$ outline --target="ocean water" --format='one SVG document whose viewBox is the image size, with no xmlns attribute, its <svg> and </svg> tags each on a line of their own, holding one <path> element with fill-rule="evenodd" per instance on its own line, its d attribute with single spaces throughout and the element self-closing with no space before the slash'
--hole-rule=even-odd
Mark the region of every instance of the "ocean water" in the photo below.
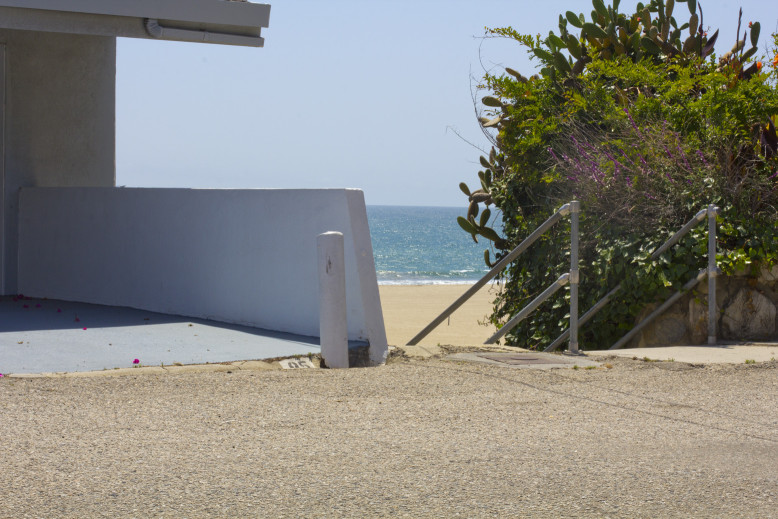
<svg viewBox="0 0 778 519">
<path fill-rule="evenodd" d="M 477 245 L 457 224 L 456 218 L 466 214 L 466 207 L 418 207 L 396 206 L 367 206 L 367 212 L 371 233 L 378 280 L 379 284 L 463 284 L 474 283 L 488 271 L 483 259 L 484 250 L 488 248 L 489 240 L 481 239 Z"/>
</svg>

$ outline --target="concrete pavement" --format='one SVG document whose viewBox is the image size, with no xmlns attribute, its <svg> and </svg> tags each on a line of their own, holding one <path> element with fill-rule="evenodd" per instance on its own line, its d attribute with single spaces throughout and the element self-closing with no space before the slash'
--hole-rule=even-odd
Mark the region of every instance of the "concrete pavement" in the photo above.
<svg viewBox="0 0 778 519">
<path fill-rule="evenodd" d="M 249 362 L 245 361 L 319 354 L 318 339 L 266 331 L 241 326 L 130 309 L 42 299 L 16 299 L 7 296 L 0 299 L 0 373 L 21 375 L 65 373 L 80 376 L 90 373 L 135 374 L 165 371 L 200 371 L 254 369 L 283 369 L 279 363 Z M 676 346 L 584 352 L 592 365 L 612 356 L 660 361 L 673 361 L 694 364 L 743 364 L 747 362 L 765 362 L 778 358 L 778 344 L 745 342 L 708 346 Z M 412 359 L 426 359 L 451 356 L 453 360 L 501 364 L 505 367 L 558 368 L 589 365 L 584 356 L 571 363 L 561 355 L 550 355 L 509 347 L 485 347 L 473 345 L 469 347 L 400 346 L 401 354 Z M 481 355 L 495 352 L 528 354 L 536 360 L 528 363 L 508 362 Z M 133 359 L 139 359 L 141 367 L 133 367 Z"/>
<path fill-rule="evenodd" d="M 671 361 L 695 364 L 743 364 L 747 361 L 764 362 L 778 359 L 778 343 L 750 343 L 746 342 L 707 346 L 675 346 L 596 351 L 587 351 L 585 355 L 598 359 L 611 356 L 630 358 L 647 359 L 657 361 Z"/>
<path fill-rule="evenodd" d="M 5 296 L 0 298 L 0 373 L 83 372 L 121 368 L 133 368 L 135 359 L 145 366 L 201 364 L 318 354 L 320 350 L 317 338 L 274 332 L 202 319 L 164 314 L 135 309 L 55 300 Z"/>
</svg>

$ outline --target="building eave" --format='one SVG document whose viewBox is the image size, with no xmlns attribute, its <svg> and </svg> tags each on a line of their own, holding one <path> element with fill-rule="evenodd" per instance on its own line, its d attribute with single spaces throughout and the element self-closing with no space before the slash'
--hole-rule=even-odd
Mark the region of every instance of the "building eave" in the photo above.
<svg viewBox="0 0 778 519">
<path fill-rule="evenodd" d="M 270 5 L 236 1 L 218 0 L 0 0 L 0 27 L 10 29 L 33 30 L 114 36 L 214 43 L 248 46 L 262 46 L 261 29 L 269 25 Z"/>
</svg>

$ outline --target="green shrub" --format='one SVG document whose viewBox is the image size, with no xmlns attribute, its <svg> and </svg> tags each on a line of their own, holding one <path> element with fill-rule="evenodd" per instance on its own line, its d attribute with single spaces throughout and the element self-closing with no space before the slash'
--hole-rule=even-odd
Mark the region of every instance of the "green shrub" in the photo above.
<svg viewBox="0 0 778 519">
<path fill-rule="evenodd" d="M 480 123 L 495 130 L 491 156 L 481 158 L 480 189 L 473 191 L 461 185 L 471 204 L 460 224 L 476 240 L 479 236 L 492 242 L 498 259 L 521 241 L 560 206 L 573 199 L 581 200 L 581 311 L 589 308 L 620 281 L 624 287 L 615 300 L 583 328 L 580 341 L 586 348 L 607 347 L 625 332 L 648 303 L 666 298 L 706 266 L 706 227 L 701 224 L 676 247 L 653 262 L 649 256 L 659 245 L 709 203 L 720 206 L 718 264 L 727 273 L 754 263 L 771 265 L 778 262 L 778 239 L 774 233 L 778 203 L 778 139 L 775 128 L 778 101 L 776 59 L 754 60 L 760 24 L 749 22 L 743 41 L 719 59 L 712 53 L 718 31 L 709 38 L 703 30 L 701 6 L 689 0 L 689 21 L 679 26 L 673 15 L 672 1 L 653 0 L 630 16 L 595 0 L 591 21 L 569 12 L 560 17 L 560 32 L 543 39 L 518 34 L 512 28 L 492 29 L 488 33 L 514 39 L 543 63 L 541 74 L 528 78 L 509 68 L 506 75 L 486 75 L 483 81 L 485 113 Z M 569 224 L 560 223 L 507 269 L 502 278 L 503 285 L 491 319 L 497 324 L 514 314 L 569 268 Z M 545 346 L 567 326 L 569 302 L 557 296 L 506 336 L 506 342 L 527 347 Z M 478 215 L 482 203 L 501 209 L 505 236 L 497 236 Z M 569 24 L 582 30 L 577 37 L 568 31 Z"/>
</svg>

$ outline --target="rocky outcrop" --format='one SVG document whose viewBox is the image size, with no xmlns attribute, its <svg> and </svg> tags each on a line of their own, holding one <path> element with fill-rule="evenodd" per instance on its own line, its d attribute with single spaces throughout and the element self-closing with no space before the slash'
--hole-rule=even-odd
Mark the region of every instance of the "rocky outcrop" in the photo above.
<svg viewBox="0 0 778 519">
<path fill-rule="evenodd" d="M 733 340 L 744 340 L 769 339 L 775 334 L 776 326 L 776 306 L 766 296 L 751 288 L 741 288 L 724 311 L 720 325 L 722 338 Z"/>
<path fill-rule="evenodd" d="M 708 335 L 708 310 L 707 299 L 703 300 L 698 297 L 694 297 L 689 300 L 688 307 L 688 318 L 687 320 L 690 332 L 690 344 L 697 345 L 706 344 Z"/>
<path fill-rule="evenodd" d="M 778 265 L 770 267 L 753 266 L 746 271 L 730 276 L 717 278 L 716 298 L 719 316 L 717 321 L 718 339 L 741 341 L 754 340 L 773 341 L 778 340 Z M 683 297 L 633 339 L 629 347 L 646 347 L 668 345 L 694 345 L 707 344 L 708 330 L 708 316 L 707 281 L 703 280 L 698 287 Z M 656 306 L 652 305 L 637 319 L 636 324 Z"/>
<path fill-rule="evenodd" d="M 761 267 L 759 273 L 758 279 L 760 283 L 767 284 L 775 284 L 778 280 L 778 265 L 770 267 Z"/>
</svg>

